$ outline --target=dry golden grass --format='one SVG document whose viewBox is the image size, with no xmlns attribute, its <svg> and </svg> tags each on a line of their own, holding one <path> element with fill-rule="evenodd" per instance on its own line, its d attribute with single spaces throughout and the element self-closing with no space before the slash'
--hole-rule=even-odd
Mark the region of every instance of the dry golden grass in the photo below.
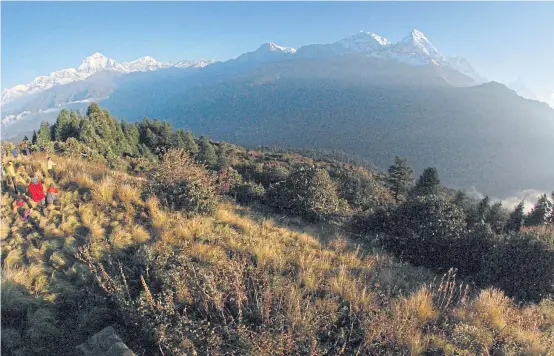
<svg viewBox="0 0 554 356">
<path fill-rule="evenodd" d="M 167 223 L 168 219 L 167 215 L 160 209 L 159 205 L 159 201 L 156 197 L 152 196 L 147 199 L 146 204 L 149 214 L 151 219 L 152 225 L 155 229 L 161 230 Z"/>
<path fill-rule="evenodd" d="M 109 239 L 110 242 L 112 246 L 118 249 L 126 248 L 134 243 L 133 238 L 129 232 L 124 230 L 123 228 L 118 226 L 114 228 L 110 234 Z"/>
<path fill-rule="evenodd" d="M 75 182 L 82 188 L 93 189 L 95 185 L 94 181 L 92 179 L 88 174 L 84 173 L 79 173 L 75 178 Z"/>
<path fill-rule="evenodd" d="M 130 233 L 134 242 L 137 243 L 143 243 L 151 239 L 151 235 L 150 234 L 145 228 L 140 225 L 132 225 L 130 228 Z"/>
<path fill-rule="evenodd" d="M 23 266 L 24 264 L 24 258 L 22 250 L 19 248 L 10 251 L 4 261 L 4 262 L 7 266 L 14 267 Z"/>
<path fill-rule="evenodd" d="M 3 252 L 2 270 L 3 296 L 7 294 L 8 302 L 25 297 L 11 284 L 4 290 L 4 281 L 23 286 L 31 293 L 42 295 L 55 302 L 55 292 L 67 288 L 83 266 L 73 261 L 78 247 L 87 242 L 91 243 L 91 254 L 99 258 L 108 253 L 139 243 L 163 250 L 171 249 L 190 258 L 198 278 L 175 276 L 174 288 L 178 302 L 199 305 L 210 305 L 194 312 L 208 313 L 214 310 L 221 314 L 232 300 L 240 316 L 247 308 L 254 308 L 260 319 L 259 331 L 250 331 L 257 341 L 252 341 L 257 354 L 304 354 L 296 351 L 293 346 L 303 338 L 313 339 L 311 355 L 329 354 L 319 347 L 318 332 L 337 330 L 338 320 L 345 314 L 350 325 L 340 330 L 346 340 L 361 336 L 359 354 L 422 354 L 439 349 L 436 354 L 455 355 L 487 354 L 493 345 L 504 345 L 506 354 L 545 355 L 554 350 L 554 301 L 545 300 L 538 305 L 519 307 L 497 290 L 484 290 L 474 298 L 449 298 L 455 286 L 445 282 L 446 288 L 430 285 L 434 276 L 427 270 L 400 263 L 386 255 L 354 245 L 346 233 L 304 223 L 300 220 L 264 215 L 227 202 L 221 203 L 214 217 L 197 216 L 189 217 L 165 209 L 154 196 L 142 202 L 136 191 L 142 181 L 121 173 L 113 174 L 104 166 L 54 156 L 62 182 L 77 184 L 92 191 L 93 200 L 84 204 L 79 191 L 68 184 L 67 191 L 61 191 L 59 213 L 45 217 L 33 210 L 34 223 L 18 221 L 10 210 L 14 200 L 7 194 L 3 194 L 0 233 Z M 37 169 L 44 176 L 43 161 L 23 167 L 19 180 L 27 179 L 25 172 Z M 39 232 L 33 239 L 37 246 L 29 244 L 29 231 Z M 356 323 L 360 325 L 356 335 L 348 330 Z M 259 284 L 245 278 L 247 269 Z M 284 338 L 278 342 L 271 339 L 271 332 Z M 147 215 L 140 214 L 142 205 L 146 208 Z M 448 328 L 440 320 L 449 320 Z"/>
<path fill-rule="evenodd" d="M 97 202 L 102 203 L 110 204 L 113 202 L 113 198 L 115 189 L 115 184 L 114 180 L 110 177 L 106 175 L 93 189 L 93 197 Z"/>
<path fill-rule="evenodd" d="M 139 194 L 140 190 L 128 184 L 122 184 L 117 186 L 115 193 L 116 197 L 128 208 L 131 207 L 131 203 L 139 206 L 143 204 Z"/>
<path fill-rule="evenodd" d="M 95 209 L 94 205 L 90 203 L 85 203 L 87 204 L 82 204 L 78 207 L 78 211 L 80 215 L 82 225 L 88 229 L 90 237 L 94 240 L 96 240 L 104 236 L 105 230 L 102 225 L 105 221 L 105 216 L 103 212 L 97 210 L 96 214 L 94 213 Z"/>
</svg>

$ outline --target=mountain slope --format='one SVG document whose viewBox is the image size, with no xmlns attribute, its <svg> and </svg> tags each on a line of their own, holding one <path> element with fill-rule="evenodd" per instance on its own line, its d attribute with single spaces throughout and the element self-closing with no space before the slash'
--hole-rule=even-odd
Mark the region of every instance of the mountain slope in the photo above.
<svg viewBox="0 0 554 356">
<path fill-rule="evenodd" d="M 501 84 L 492 83 L 474 87 L 458 88 L 451 86 L 436 71 L 436 66 L 430 65 L 415 67 L 367 57 L 353 56 L 332 60 L 318 60 L 274 63 L 240 74 L 224 81 L 177 90 L 171 95 L 161 97 L 156 91 L 118 91 L 103 103 L 115 114 L 133 120 L 145 116 L 169 119 L 175 126 L 191 128 L 196 132 L 247 145 L 273 145 L 312 148 L 341 149 L 361 155 L 383 168 L 387 167 L 397 155 L 407 156 L 419 172 L 428 166 L 438 166 L 446 183 L 456 187 L 470 188 L 474 185 L 479 190 L 501 197 L 526 189 L 547 190 L 554 177 L 554 167 L 547 165 L 554 147 L 554 111 L 544 104 L 523 99 Z"/>
<path fill-rule="evenodd" d="M 112 59 L 107 58 L 102 54 L 97 52 L 92 55 L 85 58 L 77 68 L 70 68 L 55 72 L 47 76 L 41 76 L 34 79 L 31 83 L 4 89 L 2 93 L 2 104 L 7 104 L 18 98 L 45 91 L 51 88 L 57 87 L 84 80 L 96 73 L 103 72 L 125 73 L 153 71 L 170 67 L 170 64 L 161 63 L 149 56 L 142 57 L 134 61 L 119 63 Z M 176 64 L 177 67 L 203 67 L 214 62 L 211 61 L 181 61 Z M 45 109 L 48 107 L 43 107 L 40 109 Z"/>
</svg>

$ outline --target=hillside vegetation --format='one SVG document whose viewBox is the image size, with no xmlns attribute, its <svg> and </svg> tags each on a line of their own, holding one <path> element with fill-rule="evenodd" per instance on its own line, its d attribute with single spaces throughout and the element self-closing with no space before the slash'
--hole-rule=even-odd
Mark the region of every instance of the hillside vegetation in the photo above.
<svg viewBox="0 0 554 356">
<path fill-rule="evenodd" d="M 106 326 L 112 325 L 135 353 L 147 355 L 301 355 L 423 354 L 436 355 L 516 354 L 549 355 L 554 349 L 554 302 L 552 298 L 554 269 L 554 214 L 550 198 L 541 197 L 529 215 L 518 208 L 511 212 L 488 200 L 472 201 L 463 194 L 441 187 L 436 168 L 428 168 L 415 183 L 408 162 L 398 157 L 386 174 L 329 159 L 320 160 L 285 151 L 257 151 L 202 138 L 196 141 L 190 132 L 174 131 L 168 124 L 147 119 L 140 124 L 119 123 L 105 111 L 93 104 L 85 115 L 63 111 L 54 127 L 43 125 L 36 135 L 34 148 L 44 146 L 56 163 L 54 178 L 47 170 L 45 153 L 34 151 L 30 157 L 7 158 L 11 146 L 3 142 L 3 162 L 16 161 L 17 188 L 24 192 L 30 176 L 37 176 L 46 187 L 53 182 L 60 191 L 60 203 L 40 211 L 29 199 L 20 207 L 11 184 L 3 184 L 1 215 L 2 263 L 2 353 L 9 355 L 80 355 L 75 347 Z M 28 207 L 31 212 L 27 220 L 20 217 Z"/>
</svg>

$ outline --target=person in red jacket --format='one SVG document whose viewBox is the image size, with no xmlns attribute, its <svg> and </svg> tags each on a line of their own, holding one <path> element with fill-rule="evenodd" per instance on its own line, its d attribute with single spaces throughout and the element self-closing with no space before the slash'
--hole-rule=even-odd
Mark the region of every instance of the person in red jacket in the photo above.
<svg viewBox="0 0 554 356">
<path fill-rule="evenodd" d="M 32 178 L 30 183 L 28 187 L 29 192 L 31 197 L 34 202 L 41 206 L 45 204 L 45 195 L 42 183 L 40 182 L 36 176 Z"/>
<path fill-rule="evenodd" d="M 57 187 L 56 189 L 53 183 L 52 183 L 47 190 L 46 197 L 46 201 L 48 205 L 56 204 L 55 203 L 57 200 L 58 202 L 58 193 Z"/>
</svg>

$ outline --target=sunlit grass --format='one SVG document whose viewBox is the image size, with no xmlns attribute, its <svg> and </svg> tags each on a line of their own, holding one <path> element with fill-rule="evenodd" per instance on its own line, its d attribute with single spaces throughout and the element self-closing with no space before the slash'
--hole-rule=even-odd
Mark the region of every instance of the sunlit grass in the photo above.
<svg viewBox="0 0 554 356">
<path fill-rule="evenodd" d="M 93 190 L 93 196 L 98 202 L 102 202 L 108 204 L 112 204 L 115 188 L 115 183 L 113 179 L 109 177 L 105 177 L 99 182 Z"/>
<path fill-rule="evenodd" d="M 140 197 L 141 181 L 123 173 L 115 175 L 103 165 L 91 165 L 84 161 L 55 157 L 61 181 L 56 184 L 61 191 L 59 208 L 46 218 L 34 210 L 31 221 L 21 222 L 12 211 L 13 199 L 7 194 L 3 194 L 0 233 L 2 241 L 2 310 L 17 310 L 24 313 L 39 294 L 54 302 L 79 279 L 87 268 L 74 257 L 82 245 L 89 245 L 91 254 L 100 260 L 112 254 L 118 258 L 125 256 L 126 248 L 140 244 L 161 255 L 169 252 L 182 259 L 183 268 L 171 285 L 177 301 L 204 318 L 228 317 L 231 310 L 236 320 L 256 320 L 252 349 L 261 354 L 325 354 L 319 347 L 321 332 L 333 337 L 342 332 L 343 342 L 357 338 L 360 345 L 373 345 L 375 352 L 360 347 L 360 354 L 426 354 L 439 350 L 447 355 L 472 355 L 487 354 L 493 345 L 506 345 L 506 354 L 545 355 L 554 348 L 554 302 L 547 298 L 538 305 L 518 306 L 499 291 L 489 289 L 444 308 L 438 301 L 442 291 L 428 285 L 435 275 L 427 270 L 399 262 L 384 253 L 379 254 L 354 244 L 347 233 L 306 223 L 302 221 L 254 211 L 223 201 L 214 216 L 188 216 L 166 209 L 153 195 L 143 202 Z M 302 352 L 295 348 L 304 337 L 313 341 L 312 346 Z M 32 163 L 25 170 L 38 169 L 42 175 L 42 163 Z M 49 320 L 53 315 L 39 313 L 36 318 Z M 19 180 L 23 181 L 28 177 L 22 174 Z M 350 328 L 359 328 L 351 335 Z"/>
</svg>

